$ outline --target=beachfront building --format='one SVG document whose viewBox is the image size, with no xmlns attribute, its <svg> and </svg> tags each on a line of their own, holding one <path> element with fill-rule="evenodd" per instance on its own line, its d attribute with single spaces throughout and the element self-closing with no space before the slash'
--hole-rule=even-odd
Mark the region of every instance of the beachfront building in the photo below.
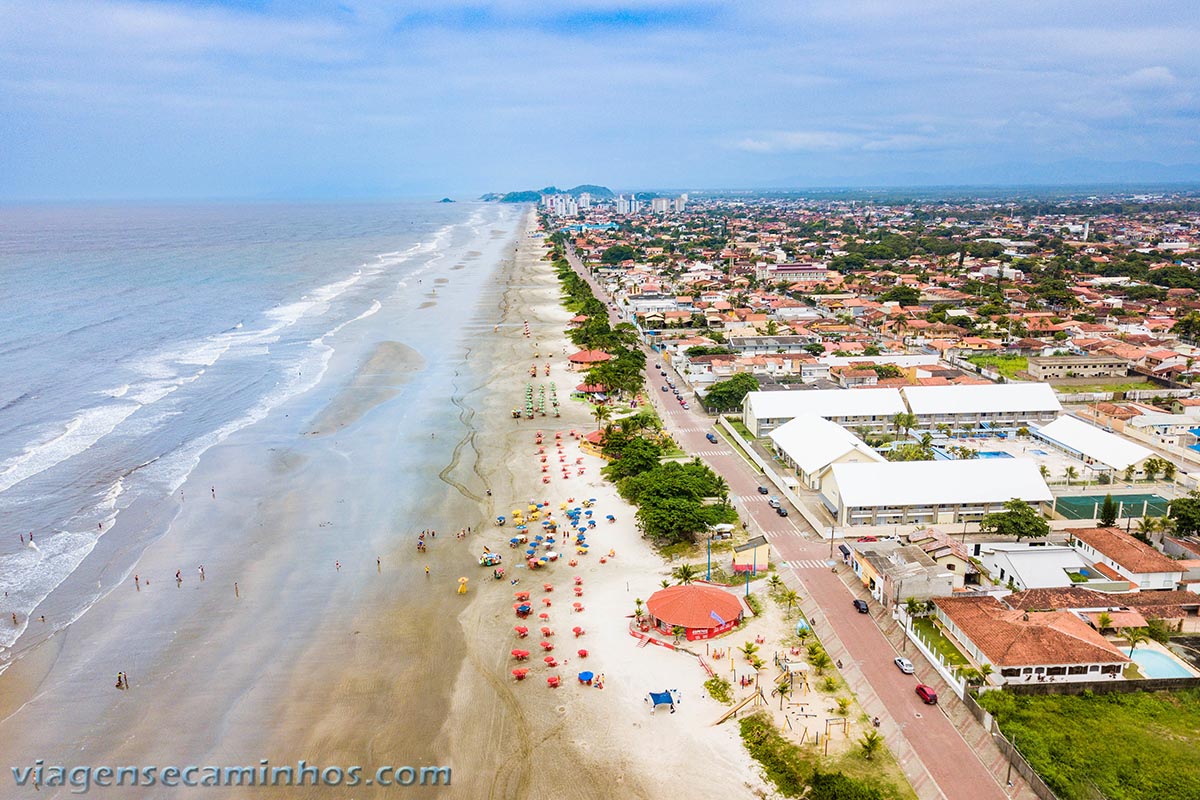
<svg viewBox="0 0 1200 800">
<path fill-rule="evenodd" d="M 1108 473 L 1112 477 L 1123 477 L 1126 470 L 1132 469 L 1131 478 L 1143 477 L 1145 461 L 1155 455 L 1150 449 L 1071 416 L 1063 416 L 1033 431 L 1033 436 L 1044 444 L 1078 459 L 1097 473 Z"/>
<path fill-rule="evenodd" d="M 1053 420 L 1063 409 L 1049 384 L 1033 383 L 1012 383 L 945 386 L 915 386 L 902 388 L 902 392 L 909 409 L 917 418 L 919 427 L 932 428 L 940 424 L 948 424 L 955 427 L 990 428 L 1009 428 Z"/>
<path fill-rule="evenodd" d="M 1037 507 L 1051 502 L 1053 497 L 1033 460 L 1023 458 L 995 459 L 834 464 L 822 483 L 819 497 L 837 525 L 887 525 L 976 522 L 987 514 L 1002 510 L 1005 502 L 1017 497 Z"/>
<path fill-rule="evenodd" d="M 756 438 L 765 436 L 777 427 L 803 414 L 819 416 L 851 430 L 863 428 L 879 432 L 891 426 L 893 415 L 907 412 L 899 391 L 889 388 L 859 390 L 823 389 L 784 391 L 763 391 L 749 392 L 743 402 L 743 422 Z"/>
<path fill-rule="evenodd" d="M 1175 590 L 1183 579 L 1183 568 L 1180 563 L 1169 558 L 1154 548 L 1115 528 L 1087 528 L 1083 529 L 1068 529 L 1069 543 L 1098 570 L 1114 581 L 1123 582 L 1126 589 L 1151 590 Z"/>
<path fill-rule="evenodd" d="M 1035 357 L 1028 358 L 1027 370 L 1031 377 L 1040 381 L 1048 381 L 1069 378 L 1116 377 L 1128 375 L 1131 364 L 1128 360 L 1117 356 L 1102 354 Z"/>
<path fill-rule="evenodd" d="M 800 483 L 808 489 L 820 490 L 822 479 L 836 463 L 883 462 L 884 458 L 848 430 L 822 417 L 807 412 L 796 417 L 770 432 L 769 437 L 777 454 L 784 464 L 795 470 Z"/>
<path fill-rule="evenodd" d="M 715 586 L 700 584 L 684 584 L 661 589 L 650 596 L 645 605 L 655 628 L 665 634 L 672 635 L 676 626 L 683 628 L 688 641 L 709 639 L 734 629 L 743 617 L 746 610 L 738 595 Z"/>
<path fill-rule="evenodd" d="M 572 368 L 578 371 L 585 372 L 595 366 L 613 359 L 612 355 L 600 350 L 582 350 L 568 356 L 568 360 Z"/>
<path fill-rule="evenodd" d="M 1069 612 L 1031 612 L 1008 608 L 990 595 L 969 597 L 939 597 L 933 599 L 936 617 L 968 656 L 980 665 L 989 664 L 995 670 L 990 681 L 1001 683 L 1022 683 L 1038 681 L 1091 681 L 1120 675 L 1130 659 L 1077 615 Z"/>
<path fill-rule="evenodd" d="M 1121 591 L 1123 586 L 1109 580 L 1097 571 L 1092 570 L 1090 562 L 1072 547 L 1039 543 L 1005 541 L 982 544 L 978 549 L 978 559 L 991 578 L 1015 591 L 1069 587 L 1081 583 L 1100 591 Z"/>
</svg>

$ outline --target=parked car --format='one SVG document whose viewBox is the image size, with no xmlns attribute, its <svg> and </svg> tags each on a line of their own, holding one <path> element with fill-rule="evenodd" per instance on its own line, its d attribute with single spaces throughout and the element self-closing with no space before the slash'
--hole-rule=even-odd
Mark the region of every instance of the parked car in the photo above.
<svg viewBox="0 0 1200 800">
<path fill-rule="evenodd" d="M 924 703 L 931 705 L 936 704 L 938 699 L 936 691 L 927 685 L 919 684 L 915 688 L 916 694 L 921 698 Z"/>
<path fill-rule="evenodd" d="M 898 657 L 894 659 L 894 663 L 901 672 L 905 674 L 914 674 L 914 668 L 912 663 L 909 659 L 902 657 Z"/>
<path fill-rule="evenodd" d="M 866 542 L 864 543 L 876 542 L 878 541 L 877 537 L 869 536 L 863 536 L 865 537 L 860 537 L 855 540 L 858 542 Z"/>
<path fill-rule="evenodd" d="M 781 506 L 776 508 L 776 513 L 781 517 L 787 517 L 788 513 L 787 509 Z"/>
<path fill-rule="evenodd" d="M 690 408 L 688 403 L 682 401 L 681 406 L 684 410 L 686 410 Z"/>
<path fill-rule="evenodd" d="M 770 491 L 764 486 L 758 486 L 757 489 L 759 494 L 763 495 L 767 495 Z"/>
<path fill-rule="evenodd" d="M 706 439 L 711 443 L 717 444 L 718 440 L 717 437 L 712 433 L 706 433 Z"/>
<path fill-rule="evenodd" d="M 866 601 L 859 599 L 853 599 L 853 606 L 857 609 L 859 613 L 869 613 L 869 607 Z"/>
<path fill-rule="evenodd" d="M 668 392 L 668 387 L 664 386 L 660 388 L 664 393 Z"/>
<path fill-rule="evenodd" d="M 768 504 L 773 508 L 778 508 L 782 505 L 777 497 L 772 496 L 768 501 Z"/>
<path fill-rule="evenodd" d="M 661 365 L 662 364 L 655 364 L 654 368 L 657 370 L 661 371 L 663 369 Z"/>
</svg>

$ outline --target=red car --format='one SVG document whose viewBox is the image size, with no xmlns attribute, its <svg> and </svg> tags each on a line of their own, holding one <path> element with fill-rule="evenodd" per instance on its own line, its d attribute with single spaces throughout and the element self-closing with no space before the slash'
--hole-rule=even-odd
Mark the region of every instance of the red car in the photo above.
<svg viewBox="0 0 1200 800">
<path fill-rule="evenodd" d="M 869 536 L 864 536 L 856 539 L 857 542 L 864 543 L 876 542 L 878 541 L 877 537 Z"/>
<path fill-rule="evenodd" d="M 928 686 L 923 684 L 918 684 L 915 689 L 916 694 L 921 698 L 924 703 L 932 705 L 937 703 L 937 694 L 935 690 Z"/>
</svg>

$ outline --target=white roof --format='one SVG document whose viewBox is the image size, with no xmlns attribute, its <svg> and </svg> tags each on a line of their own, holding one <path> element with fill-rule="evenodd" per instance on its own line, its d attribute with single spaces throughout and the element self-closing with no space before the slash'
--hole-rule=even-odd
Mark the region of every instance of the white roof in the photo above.
<svg viewBox="0 0 1200 800">
<path fill-rule="evenodd" d="M 1073 585 L 1066 572 L 1089 568 L 1091 564 L 1072 548 L 1055 546 L 1023 547 L 1008 548 L 995 545 L 984 545 L 985 558 L 989 549 L 993 550 L 992 559 L 1008 561 L 1008 571 L 1015 573 L 1024 587 L 1028 589 L 1064 587 Z"/>
<path fill-rule="evenodd" d="M 768 437 L 796 463 L 803 472 L 812 473 L 823 468 L 851 451 L 857 450 L 874 461 L 884 461 L 882 457 L 857 437 L 841 426 L 813 414 L 805 413 L 798 416 L 771 432 Z"/>
<path fill-rule="evenodd" d="M 1039 436 L 1049 439 L 1113 469 L 1122 470 L 1153 455 L 1149 449 L 1071 416 L 1062 416 L 1037 430 Z"/>
<path fill-rule="evenodd" d="M 1036 462 L 1028 458 L 986 459 L 836 464 L 831 468 L 844 506 L 862 508 L 885 506 L 945 505 L 964 503 L 1000 503 L 1016 498 L 1031 502 L 1050 502 L 1052 495 L 1041 475 Z"/>
<path fill-rule="evenodd" d="M 902 390 L 912 413 L 919 415 L 939 414 L 1004 413 L 1032 412 L 1042 414 L 1061 412 L 1062 408 L 1051 386 L 1043 383 L 1012 383 L 1006 384 L 915 387 L 906 387 Z"/>
<path fill-rule="evenodd" d="M 757 419 L 792 418 L 807 413 L 827 418 L 839 416 L 889 416 L 907 411 L 898 391 L 891 388 L 877 389 L 833 389 L 750 392 L 747 396 L 752 415 Z"/>
</svg>

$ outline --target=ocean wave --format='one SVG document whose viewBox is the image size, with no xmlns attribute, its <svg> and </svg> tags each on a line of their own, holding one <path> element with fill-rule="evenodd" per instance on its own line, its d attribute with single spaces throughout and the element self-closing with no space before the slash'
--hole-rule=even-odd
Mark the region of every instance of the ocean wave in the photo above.
<svg viewBox="0 0 1200 800">
<path fill-rule="evenodd" d="M 52 435 L 37 442 L 28 444 L 21 453 L 0 464 L 0 493 L 86 450 L 115 429 L 122 422 L 142 406 L 138 403 L 118 403 L 88 408 L 80 412 Z"/>
</svg>

